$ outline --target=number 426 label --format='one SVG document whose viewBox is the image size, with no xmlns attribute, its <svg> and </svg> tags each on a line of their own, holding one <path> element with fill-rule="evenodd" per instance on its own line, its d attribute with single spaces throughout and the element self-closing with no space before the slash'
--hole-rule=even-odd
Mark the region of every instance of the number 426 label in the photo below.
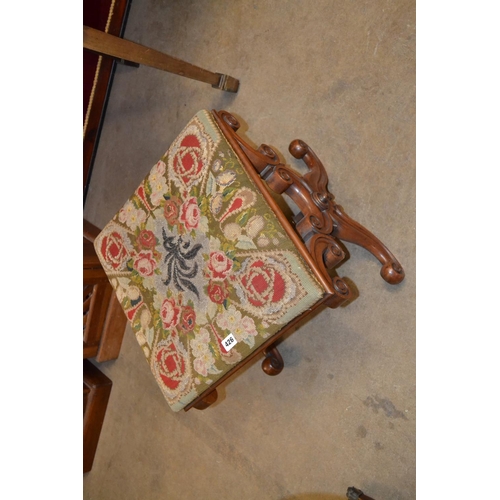
<svg viewBox="0 0 500 500">
<path fill-rule="evenodd" d="M 233 334 L 231 332 L 226 338 L 222 340 L 222 344 L 227 353 L 228 352 L 232 349 L 237 342 Z"/>
</svg>

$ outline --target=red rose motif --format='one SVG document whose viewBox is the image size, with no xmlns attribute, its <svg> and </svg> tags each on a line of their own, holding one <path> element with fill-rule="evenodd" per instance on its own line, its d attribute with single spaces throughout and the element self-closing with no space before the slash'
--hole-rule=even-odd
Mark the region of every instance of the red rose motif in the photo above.
<svg viewBox="0 0 500 500">
<path fill-rule="evenodd" d="M 214 251 L 216 252 L 211 252 L 208 263 L 208 268 L 213 279 L 225 279 L 231 271 L 233 265 L 233 261 L 226 256 L 224 252 L 220 251 Z"/>
<path fill-rule="evenodd" d="M 207 289 L 207 292 L 211 301 L 218 304 L 222 304 L 229 295 L 229 291 L 226 283 L 222 282 L 223 283 L 210 282 Z"/>
<path fill-rule="evenodd" d="M 157 266 L 156 262 L 151 251 L 141 251 L 136 257 L 134 261 L 134 268 L 138 271 L 141 276 L 152 276 Z"/>
<path fill-rule="evenodd" d="M 180 309 L 175 303 L 174 299 L 165 299 L 162 304 L 160 311 L 160 314 L 164 328 L 167 329 L 172 329 L 178 324 L 179 320 L 180 313 Z"/>
<path fill-rule="evenodd" d="M 183 379 L 186 369 L 186 365 L 184 357 L 178 352 L 173 342 L 171 341 L 163 342 L 163 345 L 159 344 L 157 350 L 155 358 L 156 364 L 156 371 L 162 382 L 171 390 L 176 390 Z"/>
<path fill-rule="evenodd" d="M 181 142 L 173 161 L 173 168 L 174 170 L 182 180 L 187 187 L 194 182 L 198 177 L 203 168 L 203 152 L 199 140 L 195 135 L 189 134 L 184 137 Z"/>
<path fill-rule="evenodd" d="M 181 208 L 181 212 L 180 219 L 184 224 L 188 232 L 192 229 L 196 229 L 200 220 L 201 213 L 199 208 L 197 202 L 196 198 L 192 197 L 185 201 Z"/>
<path fill-rule="evenodd" d="M 164 210 L 164 215 L 167 221 L 171 226 L 177 224 L 179 212 L 179 207 L 180 203 L 177 197 L 173 197 L 165 201 Z"/>
<path fill-rule="evenodd" d="M 137 241 L 140 247 L 144 249 L 152 249 L 154 248 L 156 244 L 156 240 L 155 236 L 153 232 L 149 230 L 142 230 L 139 235 L 137 239 Z"/>
<path fill-rule="evenodd" d="M 191 331 L 195 327 L 196 321 L 196 316 L 195 312 L 191 307 L 187 306 L 188 307 L 183 308 L 181 316 L 181 326 L 182 330 L 187 331 Z"/>
<path fill-rule="evenodd" d="M 261 260 L 255 260 L 249 267 L 246 273 L 242 276 L 241 281 L 246 290 L 249 302 L 256 307 L 261 307 L 273 303 L 277 303 L 284 297 L 286 289 L 286 285 L 285 281 L 277 269 L 273 267 Z"/>
<path fill-rule="evenodd" d="M 128 252 L 124 244 L 122 236 L 117 232 L 112 232 L 111 234 L 103 238 L 101 244 L 101 253 L 106 263 L 110 265 L 114 269 L 118 269 L 122 267 L 123 263 L 128 260 Z"/>
</svg>

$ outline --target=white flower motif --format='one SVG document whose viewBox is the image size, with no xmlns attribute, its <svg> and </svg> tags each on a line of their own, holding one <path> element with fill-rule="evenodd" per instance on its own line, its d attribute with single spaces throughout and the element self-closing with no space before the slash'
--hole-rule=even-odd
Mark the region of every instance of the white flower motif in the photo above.
<svg viewBox="0 0 500 500">
<path fill-rule="evenodd" d="M 191 351 L 192 353 L 195 358 L 201 357 L 209 351 L 207 344 L 201 342 L 195 339 L 190 340 Z"/>
<path fill-rule="evenodd" d="M 243 341 L 252 346 L 253 346 L 254 342 L 253 336 L 254 338 L 258 333 L 255 326 L 254 320 L 249 316 L 242 317 L 241 312 L 236 309 L 232 304 L 227 310 L 217 316 L 216 320 L 218 325 L 222 328 L 230 331 L 235 337 L 238 342 Z"/>
<path fill-rule="evenodd" d="M 241 227 L 236 223 L 231 222 L 231 223 L 226 224 L 223 229 L 223 232 L 226 238 L 231 241 L 239 239 L 241 235 Z"/>
<path fill-rule="evenodd" d="M 211 369 L 215 361 L 213 356 L 210 351 L 206 351 L 199 357 L 194 360 L 193 365 L 194 369 L 202 376 L 206 377 L 208 373 Z"/>
<path fill-rule="evenodd" d="M 143 223 L 144 223 L 147 217 L 145 211 L 139 208 L 136 208 L 130 199 L 119 212 L 119 221 L 127 225 L 130 229 L 134 230 L 138 227 Z"/>
</svg>

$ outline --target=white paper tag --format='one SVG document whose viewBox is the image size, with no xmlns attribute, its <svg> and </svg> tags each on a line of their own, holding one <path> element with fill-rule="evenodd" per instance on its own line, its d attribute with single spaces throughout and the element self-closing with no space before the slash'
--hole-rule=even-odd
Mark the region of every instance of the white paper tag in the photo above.
<svg viewBox="0 0 500 500">
<path fill-rule="evenodd" d="M 224 349 L 228 352 L 232 349 L 237 342 L 233 334 L 231 332 L 226 338 L 222 340 L 222 345 Z"/>
</svg>

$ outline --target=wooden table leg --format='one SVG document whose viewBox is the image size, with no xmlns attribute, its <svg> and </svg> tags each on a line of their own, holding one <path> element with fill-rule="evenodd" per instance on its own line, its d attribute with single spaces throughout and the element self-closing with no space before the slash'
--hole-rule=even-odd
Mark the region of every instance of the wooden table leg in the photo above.
<svg viewBox="0 0 500 500">
<path fill-rule="evenodd" d="M 83 26 L 83 44 L 84 48 L 119 59 L 138 64 L 142 64 L 192 79 L 210 84 L 215 88 L 230 92 L 238 92 L 239 80 L 228 75 L 212 72 L 150 48 L 109 34 L 86 26 Z"/>
</svg>

